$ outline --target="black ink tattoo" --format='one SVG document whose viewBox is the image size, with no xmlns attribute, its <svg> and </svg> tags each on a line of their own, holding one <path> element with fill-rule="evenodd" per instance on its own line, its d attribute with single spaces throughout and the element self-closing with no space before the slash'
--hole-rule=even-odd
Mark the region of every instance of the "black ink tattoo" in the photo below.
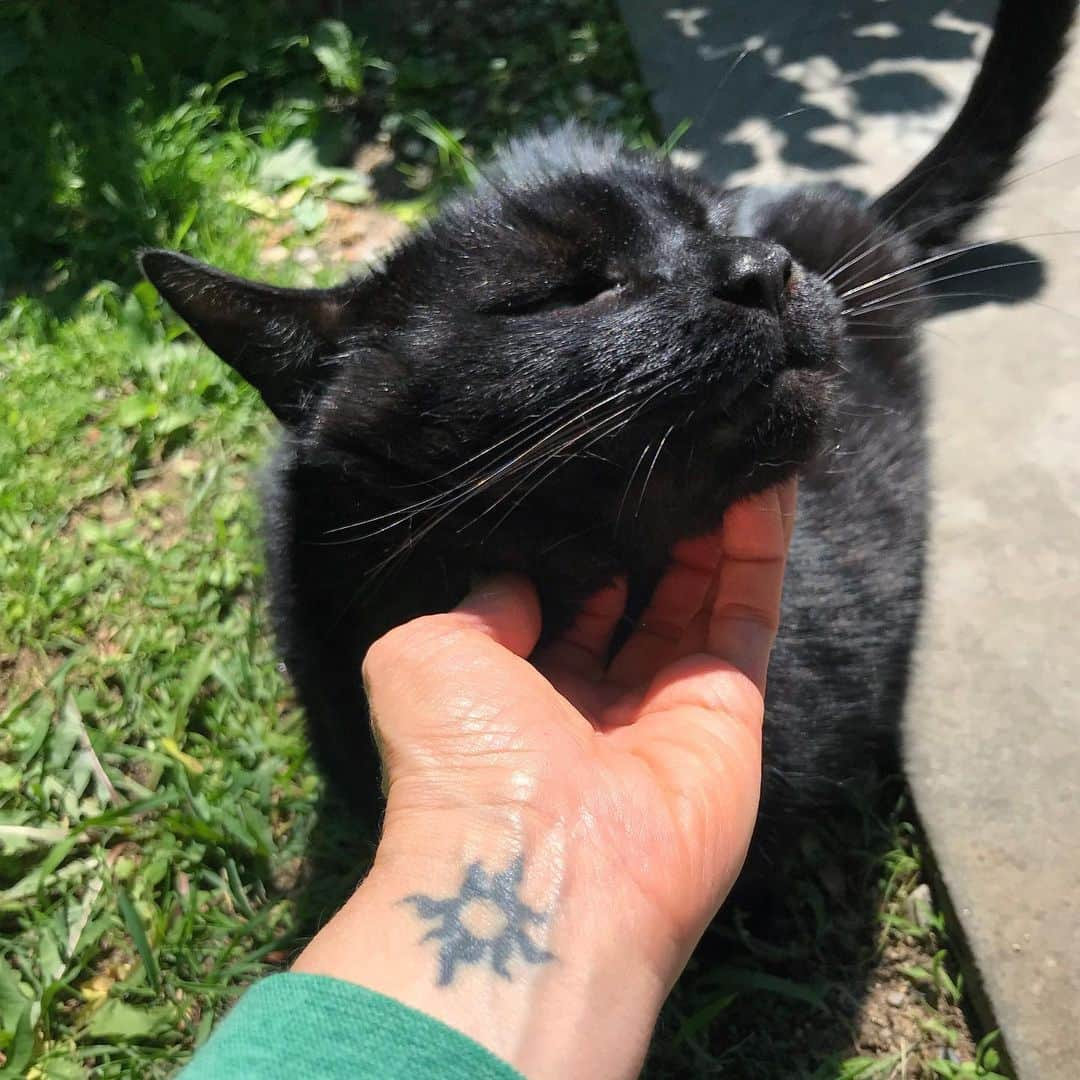
<svg viewBox="0 0 1080 1080">
<path fill-rule="evenodd" d="M 518 888 L 523 878 L 524 858 L 519 856 L 506 871 L 490 875 L 485 873 L 480 862 L 474 862 L 468 868 L 458 895 L 443 899 L 417 894 L 405 897 L 402 902 L 412 904 L 423 920 L 442 920 L 426 934 L 422 940 L 440 939 L 438 986 L 452 983 L 458 964 L 479 964 L 488 959 L 494 972 L 508 980 L 513 978 L 506 965 L 516 950 L 525 961 L 534 964 L 542 964 L 554 959 L 554 954 L 537 947 L 528 937 L 527 926 L 545 924 L 548 917 L 524 904 L 518 896 Z M 474 923 L 471 927 L 470 908 L 474 909 L 471 917 L 486 916 L 486 921 L 502 924 L 477 931 Z"/>
</svg>

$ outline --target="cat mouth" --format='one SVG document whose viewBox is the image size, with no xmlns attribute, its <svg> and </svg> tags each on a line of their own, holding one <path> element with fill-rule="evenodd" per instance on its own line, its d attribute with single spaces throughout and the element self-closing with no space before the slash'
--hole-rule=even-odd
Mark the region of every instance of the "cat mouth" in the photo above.
<svg viewBox="0 0 1080 1080">
<path fill-rule="evenodd" d="M 738 432 L 757 421 L 762 410 L 774 393 L 777 382 L 783 372 L 775 372 L 766 376 L 758 377 L 723 406 L 719 409 L 719 419 L 724 426 Z"/>
<path fill-rule="evenodd" d="M 826 372 L 816 367 L 788 366 L 755 379 L 728 402 L 709 411 L 693 424 L 701 423 L 705 440 L 719 453 L 727 454 L 742 446 L 755 445 L 761 451 L 776 452 L 795 461 L 809 460 L 813 455 L 819 434 L 830 411 L 832 378 Z"/>
<path fill-rule="evenodd" d="M 803 392 L 816 392 L 823 381 L 827 380 L 830 364 L 811 356 L 797 354 L 785 358 L 783 365 L 756 376 L 718 408 L 720 418 L 736 426 L 741 422 L 752 421 L 764 406 L 777 394 L 797 394 Z"/>
</svg>

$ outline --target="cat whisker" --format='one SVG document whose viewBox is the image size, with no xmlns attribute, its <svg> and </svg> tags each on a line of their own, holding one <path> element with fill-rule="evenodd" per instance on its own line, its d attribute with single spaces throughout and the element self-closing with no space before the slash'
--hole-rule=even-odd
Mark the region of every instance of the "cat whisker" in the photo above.
<svg viewBox="0 0 1080 1080">
<path fill-rule="evenodd" d="M 939 221 L 948 221 L 957 211 L 978 208 L 981 200 L 970 200 L 960 201 L 931 213 L 910 224 L 890 231 L 890 227 L 909 205 L 925 192 L 926 188 L 940 169 L 955 163 L 956 158 L 945 158 L 926 171 L 920 181 L 902 201 L 862 240 L 851 248 L 840 258 L 851 260 L 838 267 L 835 262 L 823 275 L 825 281 L 830 281 L 845 269 L 895 240 L 897 233 L 915 237 L 926 227 Z M 884 233 L 883 238 L 863 254 L 853 258 L 865 245 Z"/>
<path fill-rule="evenodd" d="M 383 578 L 393 564 L 398 561 L 453 513 L 457 511 L 481 489 L 479 484 L 463 494 L 450 505 L 438 513 L 419 530 L 409 536 L 383 559 L 372 568 L 361 589 L 361 594 L 372 587 Z M 561 450 L 557 448 L 541 458 L 539 462 L 525 460 L 523 464 L 519 462 L 515 472 L 525 472 L 525 476 L 498 500 L 495 505 L 509 495 L 551 460 Z M 619 411 L 618 415 L 629 410 L 632 406 Z M 482 514 L 473 521 L 478 521 Z M 588 430 L 594 430 L 597 425 Z"/>
<path fill-rule="evenodd" d="M 857 309 L 848 319 L 852 322 L 858 319 L 862 313 L 870 314 L 889 309 L 914 304 L 927 304 L 927 297 L 909 297 L 904 299 L 880 303 L 876 302 L 864 308 Z M 1015 299 L 1008 294 L 979 291 L 957 291 L 941 294 L 942 298 L 982 298 L 987 299 L 1010 300 Z"/>
<path fill-rule="evenodd" d="M 922 268 L 955 258 L 961 255 L 990 246 L 994 246 L 1004 243 L 1013 243 L 1024 240 L 1072 235 L 1076 235 L 1079 230 L 1059 230 L 1011 237 L 1003 240 L 987 240 L 975 242 L 927 257 L 907 266 L 891 272 L 842 293 L 837 293 L 839 299 L 846 300 L 885 282 Z"/>
<path fill-rule="evenodd" d="M 563 457 L 567 450 L 583 439 L 600 430 L 600 438 L 609 433 L 603 430 L 608 423 L 630 412 L 636 407 L 636 403 L 625 406 L 612 415 L 603 418 L 584 430 L 571 436 L 561 444 L 531 463 L 534 467 L 514 485 L 505 492 L 473 519 L 473 523 L 476 523 L 497 507 L 509 497 L 538 470 L 549 464 L 552 460 Z"/>
<path fill-rule="evenodd" d="M 542 484 L 550 480 L 558 470 L 578 455 L 563 456 L 562 454 L 552 454 L 546 460 L 542 461 L 511 490 L 515 490 L 530 479 L 539 471 L 543 474 L 524 491 L 495 523 L 485 536 L 484 541 L 490 538 L 513 512 Z M 592 439 L 585 445 L 585 449 L 597 442 L 614 434 L 633 420 L 633 414 L 594 435 Z M 544 467 L 557 458 L 554 465 L 544 473 Z"/>
<path fill-rule="evenodd" d="M 622 419 L 607 430 L 602 432 L 586 446 L 590 446 L 601 438 L 609 437 L 621 430 L 636 419 L 648 404 L 658 396 L 670 390 L 671 386 L 670 382 L 665 382 L 632 410 L 629 416 Z M 558 463 L 556 467 L 531 486 L 500 519 L 500 524 L 533 490 L 555 473 L 562 463 Z M 645 448 L 647 452 L 651 443 Z"/>
<path fill-rule="evenodd" d="M 451 488 L 398 509 L 329 530 L 326 535 L 350 530 L 389 519 L 396 519 L 387 525 L 373 532 L 348 538 L 337 543 L 349 543 L 380 534 L 422 511 L 436 509 L 460 493 L 487 482 L 485 474 L 481 471 L 472 475 Z M 552 430 L 547 431 L 536 444 L 523 450 L 519 457 L 529 454 L 533 449 L 583 417 L 630 391 L 634 387 L 628 386 L 581 411 L 575 413 L 567 420 Z M 525 439 L 520 439 L 511 451 L 512 455 Z M 512 457 L 502 465 L 512 465 L 518 458 Z M 494 477 L 498 475 L 498 471 L 487 476 Z M 520 431 L 513 438 L 520 436 Z"/>
<path fill-rule="evenodd" d="M 1007 293 L 984 291 L 951 291 L 939 295 L 936 299 L 965 298 L 981 298 L 1016 303 L 1016 297 Z M 883 303 L 875 302 L 865 308 L 861 308 L 848 317 L 849 323 L 859 319 L 862 313 L 871 314 L 880 310 L 916 303 L 927 303 L 927 297 L 914 297 Z M 1036 305 L 1054 313 L 1072 319 L 1080 319 L 1080 314 L 1060 308 L 1042 301 L 1026 298 L 1023 303 Z"/>
<path fill-rule="evenodd" d="M 861 335 L 851 338 L 851 340 L 862 341 L 895 341 L 908 339 L 911 335 L 897 334 L 892 335 Z"/>
<path fill-rule="evenodd" d="M 882 256 L 860 271 L 851 273 L 842 281 L 835 280 L 844 271 L 855 266 L 865 258 L 889 248 L 901 235 L 909 238 L 917 244 L 919 235 L 924 229 L 941 221 L 946 221 L 958 207 L 950 207 L 925 216 L 911 224 L 884 234 L 880 240 L 865 251 L 832 270 L 826 280 L 832 282 L 834 290 L 838 295 L 853 285 L 862 283 L 855 281 L 859 273 L 872 272 L 872 267 L 888 257 L 889 251 L 885 250 Z M 872 232 L 866 239 L 849 251 L 848 256 L 853 255 L 867 242 L 882 231 L 880 227 Z M 956 204 L 961 207 L 975 204 Z"/>
<path fill-rule="evenodd" d="M 478 473 L 469 477 L 445 491 L 441 491 L 403 507 L 328 530 L 326 535 L 346 531 L 393 517 L 407 517 L 418 511 L 430 508 L 454 493 L 472 483 Z M 551 423 L 552 417 L 542 417 L 528 423 L 521 429 L 457 466 L 431 479 L 406 485 L 399 485 L 399 488 L 433 483 L 442 478 L 448 476 L 478 459 L 515 440 L 519 446 L 538 424 Z M 579 402 L 581 398 L 591 393 L 595 396 L 596 391 L 586 391 L 570 399 L 559 412 L 569 412 L 568 406 Z"/>
<path fill-rule="evenodd" d="M 696 451 L 696 441 L 692 440 L 690 444 L 689 451 L 686 461 L 684 476 L 686 482 L 689 482 L 690 472 Z M 693 430 L 692 425 L 698 411 L 696 405 L 687 419 L 687 425 L 688 429 Z"/>
<path fill-rule="evenodd" d="M 671 424 L 668 428 L 660 440 L 643 483 L 635 511 L 635 521 L 638 519 L 650 481 L 664 446 L 667 440 L 675 429 L 675 425 Z"/>
<path fill-rule="evenodd" d="M 1080 158 L 1080 153 L 1074 153 L 1060 158 L 1045 165 L 1013 177 L 1002 184 L 1000 190 L 1004 190 L 1026 180 L 1064 164 Z"/>
<path fill-rule="evenodd" d="M 397 486 L 401 488 L 424 485 L 436 482 L 456 473 L 509 443 L 551 420 L 550 415 L 541 414 L 528 422 L 521 428 L 500 440 L 491 446 L 473 455 L 449 469 L 429 479 Z M 563 404 L 564 410 L 584 398 L 597 395 L 596 387 L 590 387 L 567 399 Z"/>
<path fill-rule="evenodd" d="M 633 403 L 618 409 L 615 413 L 596 421 L 583 432 L 573 433 L 559 445 L 543 452 L 541 445 L 569 425 L 572 421 L 563 424 L 555 431 L 548 433 L 514 459 L 500 467 L 496 473 L 480 477 L 474 484 L 444 505 L 434 509 L 438 512 L 415 533 L 411 534 L 382 560 L 373 567 L 361 591 L 368 589 L 385 574 L 388 568 L 480 491 L 487 488 L 497 479 L 507 479 L 517 473 L 525 473 L 519 481 L 474 519 L 474 523 L 507 498 L 533 475 L 575 443 L 602 428 L 589 445 L 610 434 L 605 426 L 626 414 L 635 412 L 657 395 L 658 391 L 649 396 L 644 403 Z M 609 404 L 640 388 L 637 384 L 629 384 L 573 419 L 579 421 L 588 413 L 605 404 Z M 539 461 L 535 460 L 539 450 L 541 455 Z M 564 463 L 558 461 L 556 468 Z"/>
<path fill-rule="evenodd" d="M 630 473 L 620 502 L 616 517 L 614 531 L 618 531 L 629 494 L 634 480 L 641 466 L 649 452 L 652 446 L 651 441 L 646 444 L 633 469 Z"/>
<path fill-rule="evenodd" d="M 824 281 L 831 282 L 846 270 L 896 241 L 898 233 L 907 235 L 923 227 L 945 218 L 955 211 L 952 207 L 937 211 L 899 230 L 889 231 L 889 227 L 895 218 L 904 208 L 903 203 L 889 217 L 885 219 L 861 241 L 843 255 L 844 263 L 839 260 L 822 275 Z M 880 240 L 860 254 L 855 254 L 877 236 L 881 236 Z M 846 282 L 836 284 L 837 292 L 846 287 Z"/>
<path fill-rule="evenodd" d="M 978 250 L 996 243 L 998 241 L 978 241 L 952 250 L 925 257 L 909 265 L 877 277 L 869 281 L 845 291 L 836 293 L 838 297 L 842 302 L 884 283 L 928 266 L 956 258 L 971 251 Z"/>
<path fill-rule="evenodd" d="M 613 418 L 618 419 L 623 416 L 624 412 L 629 411 L 630 415 L 607 430 L 601 431 L 600 434 L 586 445 L 587 447 L 593 445 L 593 443 L 616 432 L 636 418 L 646 406 L 658 396 L 670 389 L 670 384 L 667 381 L 658 388 L 641 402 L 635 405 L 630 406 L 628 410 L 620 410 Z M 543 478 L 526 491 L 521 498 L 517 500 L 507 513 L 500 520 L 499 525 L 505 519 L 508 514 L 520 504 L 545 478 Z M 563 453 L 569 448 L 569 443 L 566 446 L 548 456 L 546 460 L 540 462 L 541 467 L 558 454 Z M 530 477 L 535 474 L 535 469 L 514 487 L 514 491 L 522 482 L 526 482 Z M 595 431 L 602 425 L 598 423 L 590 430 Z M 561 461 L 552 472 L 556 471 L 561 465 Z"/>
<path fill-rule="evenodd" d="M 910 292 L 931 287 L 948 281 L 991 271 L 1029 265 L 1039 265 L 1040 259 L 1023 259 L 974 268 L 935 278 L 897 290 L 880 298 L 882 302 Z M 845 315 L 861 310 L 858 306 L 852 309 L 846 309 L 840 313 Z M 877 303 L 878 299 L 868 303 Z"/>
</svg>

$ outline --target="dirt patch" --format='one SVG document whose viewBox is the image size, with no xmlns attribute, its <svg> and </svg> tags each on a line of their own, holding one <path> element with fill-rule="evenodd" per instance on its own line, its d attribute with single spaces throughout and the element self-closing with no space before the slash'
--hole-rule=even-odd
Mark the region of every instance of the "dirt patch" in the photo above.
<svg viewBox="0 0 1080 1080">
<path fill-rule="evenodd" d="M 929 1062 L 943 1058 L 959 1061 L 974 1060 L 975 1045 L 962 1009 L 935 989 L 921 989 L 906 973 L 914 970 L 933 971 L 934 955 L 929 944 L 907 938 L 885 947 L 870 979 L 867 990 L 855 1018 L 855 1052 L 861 1054 L 881 1058 L 894 1055 L 899 1059 L 891 1073 L 882 1074 L 883 1079 L 930 1076 Z"/>
<path fill-rule="evenodd" d="M 310 271 L 323 267 L 343 267 L 355 271 L 378 260 L 395 247 L 408 234 L 408 227 L 394 214 L 376 205 L 351 205 L 327 200 L 327 218 L 318 235 L 306 243 L 298 238 L 297 226 L 291 220 L 260 226 L 263 236 L 261 260 L 271 266 L 294 262 Z"/>
<path fill-rule="evenodd" d="M 409 229 L 398 217 L 376 207 L 358 207 L 337 203 L 329 203 L 326 225 L 317 248 L 329 261 L 353 265 L 371 262 L 383 255 L 403 239 Z"/>
<path fill-rule="evenodd" d="M 0 712 L 5 711 L 16 702 L 45 687 L 62 660 L 24 647 L 10 653 L 0 654 Z"/>
<path fill-rule="evenodd" d="M 116 627 L 102 622 L 95 630 L 92 639 L 95 654 L 101 661 L 117 661 L 125 654 L 121 641 L 121 631 Z"/>
<path fill-rule="evenodd" d="M 133 520 L 136 535 L 165 549 L 174 545 L 185 533 L 188 521 L 187 496 L 190 479 L 202 470 L 203 459 L 189 447 L 163 458 L 149 469 L 142 479 L 128 488 L 114 488 L 81 504 L 71 512 L 60 534 L 61 538 L 70 538 L 78 535 L 81 526 L 89 522 L 108 530 Z"/>
<path fill-rule="evenodd" d="M 164 550 L 170 548 L 184 536 L 188 528 L 187 497 L 191 479 L 202 470 L 203 459 L 191 449 L 185 449 L 167 457 L 155 471 L 154 475 L 139 483 L 133 491 L 132 507 L 136 518 L 136 533 Z"/>
</svg>

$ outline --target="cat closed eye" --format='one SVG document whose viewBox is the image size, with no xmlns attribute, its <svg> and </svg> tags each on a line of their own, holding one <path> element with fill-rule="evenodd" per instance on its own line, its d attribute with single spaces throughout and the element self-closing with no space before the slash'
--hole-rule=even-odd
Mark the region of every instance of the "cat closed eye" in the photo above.
<svg viewBox="0 0 1080 1080">
<path fill-rule="evenodd" d="M 615 299 L 624 289 L 623 283 L 603 278 L 591 278 L 573 284 L 561 286 L 543 293 L 536 293 L 515 297 L 500 298 L 485 304 L 479 309 L 481 313 L 508 316 L 524 316 L 563 311 L 606 302 Z"/>
</svg>

